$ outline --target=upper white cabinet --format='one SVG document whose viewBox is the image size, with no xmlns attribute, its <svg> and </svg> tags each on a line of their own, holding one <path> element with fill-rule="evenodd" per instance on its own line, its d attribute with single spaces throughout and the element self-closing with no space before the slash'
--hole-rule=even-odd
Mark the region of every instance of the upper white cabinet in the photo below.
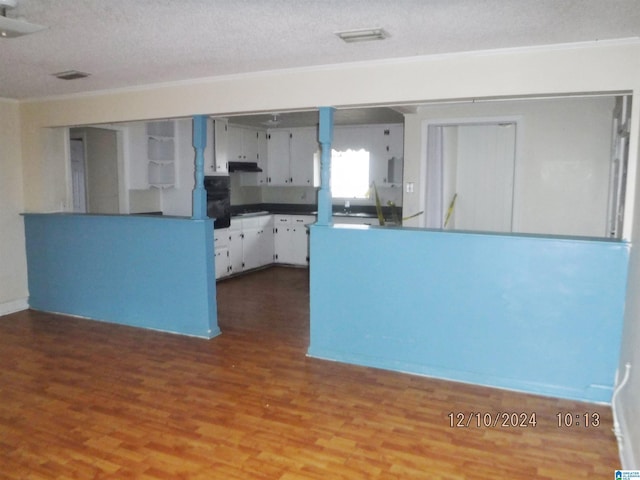
<svg viewBox="0 0 640 480">
<path fill-rule="evenodd" d="M 228 125 L 228 161 L 253 162 L 258 162 L 259 146 L 258 148 L 259 132 L 257 129 L 250 128 L 233 125 Z"/>
<path fill-rule="evenodd" d="M 319 186 L 319 161 L 321 152 L 317 137 L 317 127 L 279 128 L 264 130 L 257 128 L 229 124 L 224 120 L 216 119 L 214 123 L 215 139 L 215 172 L 228 171 L 228 161 L 257 163 L 262 172 L 241 172 L 241 186 L 301 186 L 314 187 Z M 404 129 L 402 124 L 386 124 L 380 125 L 341 126 L 335 128 L 332 148 L 336 150 L 367 150 L 370 154 L 370 174 L 369 183 L 374 182 L 378 185 L 391 185 L 401 183 L 404 139 Z"/>
<path fill-rule="evenodd" d="M 302 127 L 304 128 L 281 129 L 273 129 L 268 131 L 268 186 L 318 186 L 318 179 L 317 168 L 315 168 L 314 157 L 319 150 L 319 145 L 317 141 L 317 129 L 313 127 Z"/>
<path fill-rule="evenodd" d="M 319 150 L 319 145 L 317 139 L 317 129 L 314 127 L 292 129 L 291 133 L 290 152 L 290 172 L 292 185 L 297 186 L 315 186 L 319 185 L 319 170 L 316 166 L 315 162 L 316 154 Z"/>
<path fill-rule="evenodd" d="M 228 125 L 226 119 L 208 119 L 207 124 L 207 143 L 204 154 L 205 158 L 205 175 L 211 175 L 218 173 L 224 173 L 228 172 Z"/>
<path fill-rule="evenodd" d="M 268 164 L 268 185 L 273 186 L 288 186 L 292 185 L 293 178 L 292 178 L 290 165 L 291 161 L 291 131 L 276 129 L 268 132 L 267 140 Z"/>
<path fill-rule="evenodd" d="M 262 170 L 259 172 L 241 172 L 240 176 L 241 186 L 266 186 L 268 183 L 268 148 L 267 139 L 268 135 L 266 131 L 258 130 L 256 131 L 257 147 L 257 166 Z"/>
</svg>

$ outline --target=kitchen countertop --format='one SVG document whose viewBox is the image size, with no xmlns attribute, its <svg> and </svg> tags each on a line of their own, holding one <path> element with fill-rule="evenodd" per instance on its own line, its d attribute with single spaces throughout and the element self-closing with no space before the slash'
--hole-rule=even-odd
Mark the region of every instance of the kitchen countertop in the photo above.
<svg viewBox="0 0 640 480">
<path fill-rule="evenodd" d="M 314 204 L 288 204 L 264 203 L 236 206 L 231 207 L 232 217 L 239 218 L 269 214 L 298 215 L 317 215 L 317 206 Z M 332 215 L 340 217 L 365 218 L 377 218 L 376 210 L 374 206 L 352 206 L 346 213 L 343 206 L 335 205 L 333 209 Z M 386 218 L 391 218 L 391 212 L 389 207 L 383 207 L 383 212 Z"/>
</svg>

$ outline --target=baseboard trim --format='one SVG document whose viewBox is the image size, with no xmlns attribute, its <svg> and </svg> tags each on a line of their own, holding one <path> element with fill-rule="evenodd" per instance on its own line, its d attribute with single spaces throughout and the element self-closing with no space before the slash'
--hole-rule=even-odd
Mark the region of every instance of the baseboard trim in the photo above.
<svg viewBox="0 0 640 480">
<path fill-rule="evenodd" d="M 28 298 L 24 298 L 22 299 L 15 300 L 8 302 L 0 303 L 0 316 L 6 315 L 20 311 L 25 310 L 29 308 L 28 302 Z"/>
</svg>

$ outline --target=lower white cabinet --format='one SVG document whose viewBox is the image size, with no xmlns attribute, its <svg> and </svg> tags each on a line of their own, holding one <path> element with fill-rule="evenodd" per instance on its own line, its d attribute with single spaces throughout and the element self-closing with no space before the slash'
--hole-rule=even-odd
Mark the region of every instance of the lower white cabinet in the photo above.
<svg viewBox="0 0 640 480">
<path fill-rule="evenodd" d="M 214 230 L 214 243 L 215 265 L 215 273 L 216 279 L 229 275 L 229 235 L 228 228 L 223 228 L 225 229 Z"/>
<path fill-rule="evenodd" d="M 242 224 L 240 219 L 232 219 L 228 230 L 229 236 L 229 274 L 235 274 L 243 271 L 243 247 Z"/>
<path fill-rule="evenodd" d="M 233 218 L 229 228 L 217 230 L 214 233 L 216 279 L 221 278 L 274 263 L 302 266 L 307 266 L 309 262 L 309 244 L 308 225 L 316 221 L 316 217 L 312 215 L 260 215 L 255 217 Z"/>
<path fill-rule="evenodd" d="M 226 276 L 257 268 L 273 263 L 273 220 L 271 214 L 247 218 L 235 218 L 231 220 L 230 227 L 214 232 L 216 278 L 222 278 Z"/>
<path fill-rule="evenodd" d="M 309 264 L 309 244 L 308 225 L 314 223 L 316 220 L 315 216 L 307 215 L 274 215 L 274 262 L 280 264 L 287 264 L 305 266 Z"/>
<path fill-rule="evenodd" d="M 270 215 L 247 218 L 242 220 L 243 226 L 243 270 L 249 270 L 273 263 L 274 240 L 273 223 L 273 217 Z"/>
</svg>

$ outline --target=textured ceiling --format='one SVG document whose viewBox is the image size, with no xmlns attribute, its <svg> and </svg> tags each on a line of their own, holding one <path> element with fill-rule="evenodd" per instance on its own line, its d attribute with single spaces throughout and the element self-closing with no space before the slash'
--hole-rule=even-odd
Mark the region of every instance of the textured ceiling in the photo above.
<svg viewBox="0 0 640 480">
<path fill-rule="evenodd" d="M 31 22 L 49 26 L 47 30 L 28 36 L 0 40 L 0 97 L 21 99 L 134 86 L 237 73 L 388 58 L 489 49 L 635 37 L 640 36 L 640 0 L 195 0 L 19 0 L 18 8 L 8 12 L 11 17 L 22 16 Z M 391 35 L 388 40 L 346 45 L 334 35 L 335 31 L 381 26 Z M 72 81 L 59 80 L 50 74 L 72 69 L 88 72 L 91 77 Z"/>
</svg>

